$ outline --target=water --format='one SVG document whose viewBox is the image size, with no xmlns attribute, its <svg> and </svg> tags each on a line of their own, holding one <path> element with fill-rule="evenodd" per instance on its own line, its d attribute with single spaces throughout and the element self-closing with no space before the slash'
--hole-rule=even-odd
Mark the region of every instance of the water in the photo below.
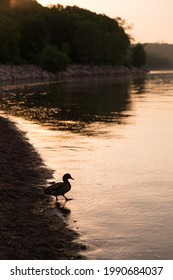
<svg viewBox="0 0 173 280">
<path fill-rule="evenodd" d="M 39 152 L 47 165 L 54 170 L 55 180 L 60 180 L 64 173 L 69 172 L 75 180 L 72 184 L 72 190 L 66 196 L 74 198 L 63 205 L 63 199 L 60 200 L 61 209 L 71 227 L 80 233 L 80 239 L 89 247 L 84 254 L 90 259 L 173 259 L 173 175 L 172 171 L 173 161 L 172 147 L 173 139 L 173 72 L 153 72 L 145 77 L 116 79 L 112 78 L 104 78 L 76 80 L 65 82 L 27 86 L 4 87 L 1 91 L 1 109 L 12 115 L 22 129 L 27 131 L 30 140 Z"/>
</svg>

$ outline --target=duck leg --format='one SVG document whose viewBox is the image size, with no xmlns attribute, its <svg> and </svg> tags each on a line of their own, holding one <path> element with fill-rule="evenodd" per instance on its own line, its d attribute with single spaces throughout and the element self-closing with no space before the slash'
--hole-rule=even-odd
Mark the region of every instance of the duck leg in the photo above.
<svg viewBox="0 0 173 280">
<path fill-rule="evenodd" d="M 66 201 L 72 200 L 72 198 L 67 198 L 64 194 L 63 197 L 64 197 Z"/>
</svg>

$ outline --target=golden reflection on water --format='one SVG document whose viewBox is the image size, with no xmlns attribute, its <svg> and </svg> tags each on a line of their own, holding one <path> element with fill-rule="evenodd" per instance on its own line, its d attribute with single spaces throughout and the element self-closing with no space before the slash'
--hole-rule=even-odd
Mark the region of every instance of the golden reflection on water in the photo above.
<svg viewBox="0 0 173 280">
<path fill-rule="evenodd" d="M 117 127 L 117 122 L 113 123 L 93 122 L 87 125 L 88 133 L 73 133 L 69 130 L 52 130 L 48 127 L 36 124 L 22 118 L 15 119 L 23 130 L 27 130 L 29 139 L 40 153 L 48 167 L 54 170 L 55 181 L 59 181 L 64 173 L 69 172 L 75 180 L 72 184 L 72 188 L 69 195 L 74 200 L 68 201 L 63 207 L 63 199 L 60 199 L 60 205 L 51 204 L 54 210 L 58 209 L 68 219 L 70 226 L 80 232 L 81 240 L 89 246 L 85 253 L 89 258 L 98 259 L 173 259 L 173 226 L 172 221 L 173 215 L 172 154 L 173 132 L 172 128 L 173 112 L 173 84 L 170 78 L 161 76 L 155 78 L 149 76 L 147 83 L 141 87 L 136 83 L 131 85 L 130 110 L 126 107 L 126 112 L 131 117 L 124 123 L 120 123 Z M 75 120 L 62 120 L 67 126 Z M 94 133 L 89 133 L 90 128 Z"/>
</svg>

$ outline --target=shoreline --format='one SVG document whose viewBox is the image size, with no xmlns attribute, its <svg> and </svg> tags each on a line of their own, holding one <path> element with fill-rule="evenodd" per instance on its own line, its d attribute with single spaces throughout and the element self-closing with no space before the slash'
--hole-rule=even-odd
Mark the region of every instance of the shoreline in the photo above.
<svg viewBox="0 0 173 280">
<path fill-rule="evenodd" d="M 17 259 L 39 259 L 85 259 L 81 252 L 87 248 L 78 241 L 79 234 L 73 230 L 68 228 L 59 210 L 51 208 L 51 199 L 44 194 L 43 189 L 46 185 L 48 179 L 52 178 L 52 171 L 47 168 L 37 152 L 27 139 L 25 133 L 19 130 L 13 121 L 4 116 L 0 116 L 0 170 L 0 216 L 1 220 L 0 231 L 0 259 Z M 0 86 L 6 84 L 11 84 L 19 82 L 41 82 L 52 82 L 64 79 L 74 78 L 111 75 L 117 77 L 132 75 L 145 74 L 146 70 L 140 70 L 135 68 L 129 69 L 125 67 L 99 66 L 75 65 L 71 65 L 66 71 L 55 74 L 45 71 L 38 66 L 32 65 L 22 65 L 18 66 L 10 65 L 0 65 Z"/>
<path fill-rule="evenodd" d="M 79 235 L 75 231 L 68 228 L 60 213 L 55 208 L 51 208 L 51 199 L 44 194 L 43 189 L 46 185 L 48 179 L 52 178 L 52 171 L 47 168 L 44 164 L 38 153 L 28 141 L 24 132 L 20 131 L 12 121 L 5 117 L 0 116 L 0 179 L 0 217 L 1 221 L 0 230 L 0 260 L 18 260 L 22 259 L 35 260 L 41 260 L 80 259 L 85 259 L 81 254 L 86 247 L 78 242 Z"/>
<path fill-rule="evenodd" d="M 138 75 L 136 74 L 142 75 L 147 73 L 147 69 L 141 69 L 133 67 L 130 68 L 122 66 L 120 67 L 111 66 L 83 65 L 70 65 L 65 71 L 54 73 L 44 70 L 40 67 L 36 65 L 0 65 L 0 84 L 6 82 L 15 82 L 25 80 L 36 80 L 51 81 L 55 81 L 61 79 L 80 77 L 111 75 L 117 76 L 126 75 Z"/>
</svg>

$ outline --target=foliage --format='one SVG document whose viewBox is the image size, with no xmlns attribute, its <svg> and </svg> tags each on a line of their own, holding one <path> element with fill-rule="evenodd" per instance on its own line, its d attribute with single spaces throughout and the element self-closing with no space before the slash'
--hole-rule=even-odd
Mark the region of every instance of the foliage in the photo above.
<svg viewBox="0 0 173 280">
<path fill-rule="evenodd" d="M 42 68 L 52 72 L 62 71 L 66 69 L 69 63 L 69 59 L 67 55 L 64 53 L 58 50 L 56 46 L 51 45 L 47 45 L 43 50 L 39 57 L 40 64 Z"/>
<path fill-rule="evenodd" d="M 120 17 L 117 17 L 116 20 L 118 23 L 125 31 L 128 35 L 129 38 L 132 43 L 134 43 L 135 40 L 133 34 L 131 34 L 131 32 L 133 28 L 133 24 L 126 23 L 128 22 L 124 19 Z"/>
<path fill-rule="evenodd" d="M 159 56 L 155 54 L 148 52 L 147 55 L 147 62 L 146 64 L 147 68 L 152 69 L 170 69 L 171 67 L 171 63 L 170 59 L 166 58 L 168 57 L 163 56 Z"/>
<path fill-rule="evenodd" d="M 134 46 L 132 50 L 132 64 L 137 67 L 141 67 L 145 65 L 147 60 L 146 54 L 144 48 L 142 44 L 138 44 Z"/>
<path fill-rule="evenodd" d="M 41 52 L 48 41 L 48 34 L 47 29 L 45 23 L 42 19 L 39 18 L 35 18 L 35 17 L 31 15 L 22 20 L 22 24 L 20 30 L 21 37 L 20 40 L 20 46 L 19 44 L 20 49 L 20 53 L 22 58 L 30 62 L 34 62 L 38 54 Z"/>
<path fill-rule="evenodd" d="M 150 69 L 164 69 L 173 68 L 173 46 L 172 44 L 160 43 L 146 43 L 144 47 L 147 54 L 147 67 Z"/>
<path fill-rule="evenodd" d="M 0 15 L 0 63 L 8 63 L 12 61 L 17 61 L 19 53 L 18 46 L 20 37 L 19 30 L 19 29 L 16 23 L 11 19 L 1 14 Z"/>
<path fill-rule="evenodd" d="M 16 56 L 27 63 L 38 63 L 38 56 L 41 60 L 42 65 L 46 63 L 46 67 L 50 67 L 61 70 L 64 66 L 52 65 L 58 63 L 63 65 L 67 65 L 67 58 L 73 63 L 97 64 L 100 65 L 106 64 L 119 65 L 124 65 L 129 55 L 130 37 L 126 32 L 126 28 L 116 20 L 103 15 L 94 13 L 90 11 L 75 6 L 71 7 L 70 6 L 64 7 L 60 5 L 47 7 L 43 7 L 34 0 L 16 0 L 15 4 L 10 8 L 10 0 L 2 0 L 0 7 L 0 12 L 6 21 L 6 25 L 0 21 L 0 39 L 3 43 L 0 47 L 0 58 L 5 58 L 1 61 L 6 64 L 10 59 L 15 63 Z M 53 56 L 57 58 L 53 63 Z M 47 54 L 47 63 L 46 61 Z"/>
</svg>

